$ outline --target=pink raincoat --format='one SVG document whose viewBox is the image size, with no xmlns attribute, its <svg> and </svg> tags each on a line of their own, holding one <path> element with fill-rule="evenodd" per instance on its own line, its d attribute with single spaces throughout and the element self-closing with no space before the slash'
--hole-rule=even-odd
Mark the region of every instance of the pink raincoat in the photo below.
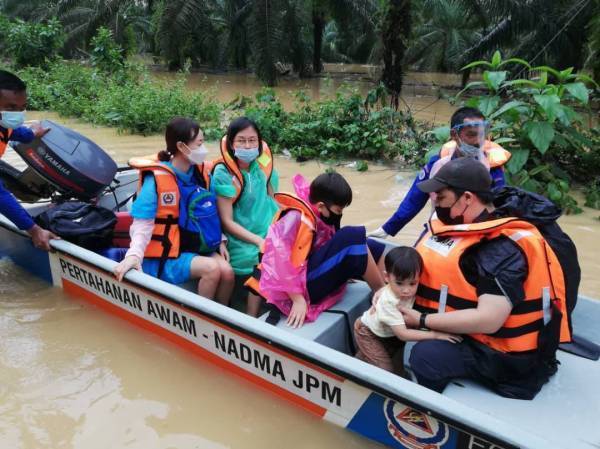
<svg viewBox="0 0 600 449">
<path fill-rule="evenodd" d="M 314 321 L 322 311 L 331 307 L 341 299 L 345 290 L 345 286 L 343 286 L 318 304 L 311 304 L 306 284 L 308 260 L 296 268 L 291 262 L 291 255 L 292 247 L 296 238 L 302 217 L 300 212 L 294 210 L 287 213 L 279 220 L 270 226 L 264 244 L 264 251 L 261 262 L 261 275 L 259 285 L 260 292 L 268 301 L 279 308 L 284 315 L 289 315 L 293 303 L 289 297 L 288 293 L 297 293 L 302 294 L 308 304 L 306 321 Z M 335 233 L 334 227 L 327 225 L 320 220 L 318 210 L 311 204 L 317 218 L 317 225 L 315 242 L 312 251 L 320 248 L 332 238 Z M 292 180 L 296 195 L 309 205 L 309 184 L 302 175 L 297 174 Z"/>
</svg>

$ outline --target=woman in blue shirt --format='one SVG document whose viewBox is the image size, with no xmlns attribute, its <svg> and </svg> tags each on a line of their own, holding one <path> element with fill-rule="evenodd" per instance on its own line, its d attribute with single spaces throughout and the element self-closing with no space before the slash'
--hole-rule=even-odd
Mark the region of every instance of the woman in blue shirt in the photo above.
<svg viewBox="0 0 600 449">
<path fill-rule="evenodd" d="M 158 154 L 159 163 L 151 163 L 146 167 L 141 166 L 143 182 L 131 210 L 134 220 L 130 230 L 131 245 L 124 259 L 114 270 L 119 281 L 129 269 L 136 268 L 171 283 L 179 284 L 199 277 L 198 294 L 208 298 L 214 298 L 224 304 L 228 303 L 232 292 L 234 277 L 232 269 L 228 262 L 229 257 L 225 241 L 222 237 L 215 196 L 204 176 L 203 164 L 208 152 L 204 146 L 204 136 L 197 123 L 188 118 L 175 118 L 167 125 L 166 136 L 167 149 Z M 170 217 L 177 222 L 169 224 L 180 228 L 176 236 L 171 234 L 162 213 L 167 207 L 178 212 L 177 217 Z M 165 191 L 165 174 L 169 183 L 175 175 L 178 192 Z M 158 235 L 161 239 L 152 238 Z"/>
</svg>

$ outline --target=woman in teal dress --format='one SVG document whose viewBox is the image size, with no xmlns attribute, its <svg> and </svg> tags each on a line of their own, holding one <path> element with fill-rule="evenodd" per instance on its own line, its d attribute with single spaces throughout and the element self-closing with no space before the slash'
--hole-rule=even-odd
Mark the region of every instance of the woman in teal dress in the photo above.
<svg viewBox="0 0 600 449">
<path fill-rule="evenodd" d="M 266 143 L 262 141 L 259 129 L 255 122 L 245 117 L 241 117 L 231 122 L 226 135 L 221 143 L 221 150 L 224 162 L 215 167 L 213 175 L 213 183 L 217 197 L 217 203 L 223 228 L 228 238 L 228 249 L 230 257 L 230 263 L 237 277 L 243 281 L 251 274 L 258 261 L 259 250 L 278 207 L 273 197 L 278 188 L 278 174 L 273 168 L 272 155 Z M 247 313 L 257 317 L 262 299 L 249 293 L 247 305 Z"/>
</svg>

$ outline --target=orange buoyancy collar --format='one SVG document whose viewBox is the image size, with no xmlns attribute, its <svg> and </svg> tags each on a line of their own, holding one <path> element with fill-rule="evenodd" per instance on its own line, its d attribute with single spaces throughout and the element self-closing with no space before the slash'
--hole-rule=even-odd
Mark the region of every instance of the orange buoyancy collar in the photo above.
<svg viewBox="0 0 600 449">
<path fill-rule="evenodd" d="M 12 133 L 12 129 L 8 129 L 1 127 L 0 128 L 0 158 L 3 156 L 5 152 Z"/>
<path fill-rule="evenodd" d="M 511 157 L 511 153 L 495 142 L 489 140 L 485 140 L 483 150 L 487 157 L 490 168 L 500 167 L 506 164 Z M 443 158 L 447 156 L 451 156 L 456 149 L 457 145 L 456 141 L 450 140 L 443 145 L 440 151 L 440 158 Z"/>
<path fill-rule="evenodd" d="M 227 137 L 225 136 L 221 139 L 220 146 L 221 157 L 213 162 L 213 169 L 220 164 L 224 164 L 225 166 L 232 175 L 234 188 L 236 189 L 236 193 L 233 199 L 233 203 L 237 202 L 243 191 L 244 187 L 244 179 L 241 171 L 235 159 L 228 150 L 227 145 Z M 260 168 L 265 175 L 267 186 L 269 184 L 273 170 L 273 158 L 272 153 L 268 145 L 265 141 L 262 141 L 262 151 L 260 155 L 256 160 Z"/>
</svg>

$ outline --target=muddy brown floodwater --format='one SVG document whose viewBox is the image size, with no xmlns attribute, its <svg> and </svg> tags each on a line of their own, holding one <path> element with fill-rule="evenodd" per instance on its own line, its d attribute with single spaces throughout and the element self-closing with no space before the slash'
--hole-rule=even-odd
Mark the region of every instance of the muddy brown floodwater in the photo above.
<svg viewBox="0 0 600 449">
<path fill-rule="evenodd" d="M 369 77 L 369 66 L 335 64 L 328 68 L 332 78 L 309 78 L 305 79 L 289 78 L 282 78 L 274 89 L 284 108 L 292 110 L 295 100 L 294 94 L 303 89 L 311 98 L 315 100 L 333 97 L 337 89 L 343 86 L 358 90 L 363 96 L 377 85 Z M 445 124 L 448 120 L 454 109 L 446 100 L 435 95 L 434 86 L 460 86 L 460 76 L 452 74 L 418 72 L 409 72 L 405 77 L 406 84 L 403 89 L 401 108 L 410 109 L 416 118 L 437 124 Z M 253 74 L 225 73 L 214 74 L 192 73 L 187 76 L 186 87 L 191 90 L 199 90 L 208 92 L 221 102 L 230 102 L 240 94 L 252 97 L 261 86 L 260 82 Z M 156 72 L 152 76 L 158 80 L 173 80 L 176 75 L 168 72 Z"/>
<path fill-rule="evenodd" d="M 0 266 L 0 448 L 23 449 L 53 448 L 101 449 L 112 448 L 146 449 L 159 448 L 262 448 L 267 447 L 306 448 L 354 448 L 381 447 L 349 432 L 324 422 L 251 384 L 232 375 L 158 337 L 30 277 L 10 262 L 2 259 Z M 344 166 L 337 167 L 354 188 L 354 201 L 344 214 L 343 224 L 363 224 L 373 230 L 392 214 L 414 178 L 414 172 L 398 172 L 387 167 L 370 165 L 368 172 L 361 173 Z M 600 299 L 600 223 L 596 218 L 600 212 L 587 209 L 582 215 L 562 217 L 560 223 L 577 245 L 583 270 L 581 293 Z M 120 163 L 132 156 L 148 154 L 164 148 L 162 136 L 144 137 L 118 134 L 114 129 L 95 127 L 48 113 L 31 113 L 30 118 L 47 117 L 80 131 L 104 148 Z M 315 162 L 300 164 L 278 157 L 275 165 L 280 172 L 282 190 L 290 190 L 290 179 L 298 171 L 310 179 L 326 167 Z M 428 211 L 424 211 L 393 240 L 411 245 L 420 233 Z M 216 154 L 216 143 L 208 147 Z"/>
</svg>

